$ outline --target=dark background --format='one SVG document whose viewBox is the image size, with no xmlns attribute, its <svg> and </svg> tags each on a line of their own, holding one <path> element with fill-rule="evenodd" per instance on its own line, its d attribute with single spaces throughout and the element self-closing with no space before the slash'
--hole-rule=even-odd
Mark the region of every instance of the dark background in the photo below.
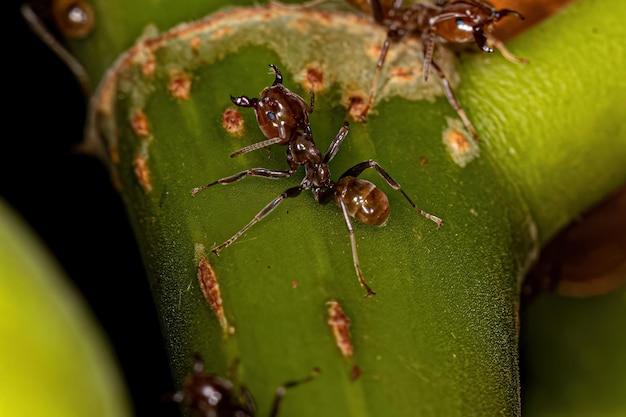
<svg viewBox="0 0 626 417">
<path fill-rule="evenodd" d="M 8 91 L 5 101 L 4 131 L 0 156 L 0 194 L 24 219 L 44 241 L 90 307 L 108 337 L 127 383 L 137 416 L 179 416 L 177 404 L 163 403 L 162 396 L 174 390 L 158 319 L 137 246 L 121 198 L 112 186 L 105 168 L 97 159 L 75 153 L 71 147 L 82 140 L 86 103 L 77 82 L 61 60 L 31 32 L 19 11 L 20 1 L 4 2 L 3 57 L 4 89 Z"/>
</svg>

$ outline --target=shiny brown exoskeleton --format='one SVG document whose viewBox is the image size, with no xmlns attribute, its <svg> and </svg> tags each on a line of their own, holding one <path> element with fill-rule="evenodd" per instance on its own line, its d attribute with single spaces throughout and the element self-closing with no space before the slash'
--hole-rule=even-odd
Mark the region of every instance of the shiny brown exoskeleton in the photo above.
<svg viewBox="0 0 626 417">
<path fill-rule="evenodd" d="M 186 404 L 192 414 L 198 417 L 256 417 L 256 406 L 250 393 L 243 387 L 236 387 L 232 381 L 204 371 L 204 363 L 197 353 L 194 357 L 193 369 L 183 380 L 182 388 L 171 396 L 172 401 Z M 319 373 L 319 369 L 314 369 L 311 375 L 301 380 L 287 382 L 278 388 L 273 403 L 269 417 L 277 417 L 280 403 L 287 389 L 311 380 Z"/>
<path fill-rule="evenodd" d="M 246 225 L 229 239 L 211 251 L 217 254 L 231 244 L 253 225 L 261 220 L 277 207 L 282 200 L 298 196 L 304 190 L 311 189 L 316 201 L 324 205 L 333 200 L 340 207 L 350 236 L 354 266 L 360 283 L 366 290 L 368 296 L 375 294 L 364 280 L 360 267 L 353 227 L 350 218 L 354 217 L 360 222 L 372 225 L 381 225 L 387 220 L 389 213 L 389 203 L 386 195 L 371 182 L 357 178 L 367 168 L 374 168 L 387 184 L 402 194 L 406 199 L 420 214 L 441 226 L 442 220 L 418 208 L 394 179 L 375 161 L 371 159 L 357 164 L 342 174 L 336 183 L 331 179 L 330 171 L 327 165 L 337 153 L 340 145 L 348 133 L 348 122 L 346 121 L 323 155 L 315 145 L 310 125 L 307 123 L 303 130 L 297 130 L 288 141 L 273 141 L 272 138 L 245 148 L 230 155 L 234 156 L 277 143 L 286 145 L 286 157 L 289 170 L 272 170 L 264 168 L 253 168 L 193 189 L 191 195 L 217 184 L 227 185 L 249 176 L 256 176 L 273 179 L 290 177 L 303 165 L 305 169 L 305 176 L 299 186 L 289 188 L 268 204 Z M 293 108 L 304 100 L 290 92 L 281 95 L 277 94 L 272 98 L 280 108 Z M 272 131 L 275 120 L 271 116 L 266 120 L 256 112 L 262 132 Z M 282 83 L 279 70 L 274 66 L 270 66 L 277 72 L 274 86 Z M 253 102 L 249 99 L 233 98 L 233 102 Z M 285 125 L 297 125 L 296 121 L 289 121 L 286 116 Z M 275 91 L 290 91 L 285 89 Z"/>
<path fill-rule="evenodd" d="M 484 52 L 493 52 L 492 46 L 499 49 L 505 58 L 515 63 L 524 63 L 528 61 L 514 56 L 504 47 L 503 43 L 492 35 L 495 23 L 511 14 L 523 20 L 523 17 L 519 12 L 508 9 L 497 10 L 485 0 L 445 0 L 432 4 L 417 3 L 403 8 L 403 0 L 394 0 L 391 7 L 378 0 L 369 0 L 370 10 L 375 21 L 387 29 L 387 36 L 381 48 L 366 108 L 361 113 L 361 119 L 365 119 L 373 103 L 379 76 L 391 43 L 409 36 L 418 36 L 422 39 L 424 55 L 423 71 L 424 79 L 427 80 L 432 66 L 442 82 L 446 97 L 457 113 L 470 133 L 478 140 L 478 135 L 456 98 L 445 74 L 433 59 L 436 44 L 446 43 L 457 44 L 465 44 L 473 42 Z M 364 2 L 356 0 L 347 0 L 358 8 L 364 9 Z"/>
<path fill-rule="evenodd" d="M 241 107 L 250 107 L 254 109 L 259 127 L 268 140 L 259 144 L 244 148 L 231 156 L 251 151 L 257 146 L 264 147 L 274 144 L 287 144 L 294 136 L 308 128 L 309 124 L 308 115 L 312 113 L 314 108 L 314 98 L 312 93 L 309 105 L 299 96 L 283 86 L 282 74 L 276 66 L 270 65 L 275 74 L 275 80 L 271 87 L 266 87 L 261 93 L 261 98 L 248 98 L 247 96 L 231 97 L 233 103 Z"/>
</svg>

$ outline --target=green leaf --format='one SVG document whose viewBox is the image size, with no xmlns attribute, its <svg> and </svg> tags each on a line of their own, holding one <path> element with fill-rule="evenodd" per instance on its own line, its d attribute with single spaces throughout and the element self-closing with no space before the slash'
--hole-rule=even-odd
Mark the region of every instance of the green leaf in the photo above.
<svg viewBox="0 0 626 417">
<path fill-rule="evenodd" d="M 42 415 L 64 417 L 100 416 L 105 417 L 131 416 L 130 403 L 124 382 L 104 334 L 80 296 L 69 283 L 67 277 L 39 239 L 4 200 L 0 200 L 0 338 L 0 367 L 3 375 L 0 379 L 0 414 L 8 416 Z"/>
</svg>

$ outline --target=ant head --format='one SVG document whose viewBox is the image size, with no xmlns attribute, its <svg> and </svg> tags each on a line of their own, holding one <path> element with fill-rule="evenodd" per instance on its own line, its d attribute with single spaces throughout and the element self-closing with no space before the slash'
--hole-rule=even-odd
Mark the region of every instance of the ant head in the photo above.
<svg viewBox="0 0 626 417">
<path fill-rule="evenodd" d="M 274 83 L 270 87 L 266 87 L 262 92 L 260 98 L 249 98 L 245 96 L 235 97 L 231 96 L 231 101 L 238 106 L 243 107 L 250 107 L 254 108 L 259 128 L 268 139 L 281 138 L 280 144 L 285 144 L 295 136 L 297 132 L 305 129 L 309 124 L 308 115 L 312 110 L 302 98 L 282 85 L 283 78 L 279 69 L 271 63 L 270 66 L 276 75 Z"/>
<path fill-rule="evenodd" d="M 277 84 L 267 88 L 262 92 L 262 97 L 255 108 L 258 123 L 267 138 L 279 137 L 286 142 L 295 136 L 297 132 L 306 129 L 309 124 L 308 117 L 309 109 L 307 105 L 301 97 L 293 93 L 281 84 Z"/>
<path fill-rule="evenodd" d="M 521 19 L 525 18 L 518 12 L 513 10 L 507 9 L 496 10 L 493 6 L 485 1 L 477 0 L 453 2 L 443 7 L 440 14 L 431 19 L 431 24 L 436 34 L 440 37 L 450 42 L 457 43 L 467 43 L 473 40 L 479 48 L 485 52 L 493 52 L 487 43 L 487 38 L 486 34 L 493 30 L 493 25 L 507 15 L 514 15 Z"/>
</svg>

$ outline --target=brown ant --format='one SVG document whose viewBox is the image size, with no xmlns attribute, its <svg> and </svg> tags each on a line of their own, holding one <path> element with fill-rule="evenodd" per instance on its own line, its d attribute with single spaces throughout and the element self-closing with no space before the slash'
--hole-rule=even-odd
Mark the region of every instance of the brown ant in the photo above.
<svg viewBox="0 0 626 417">
<path fill-rule="evenodd" d="M 288 189 L 268 204 L 246 225 L 229 239 L 211 250 L 216 255 L 231 244 L 252 226 L 264 218 L 286 198 L 296 197 L 304 190 L 311 189 L 315 200 L 323 205 L 333 200 L 341 208 L 350 238 L 354 265 L 359 282 L 367 291 L 366 297 L 375 294 L 364 280 L 358 259 L 356 242 L 350 216 L 363 223 L 373 225 L 382 225 L 387 220 L 390 208 L 387 196 L 372 183 L 357 177 L 366 169 L 374 168 L 387 184 L 402 194 L 410 204 L 414 208 L 423 216 L 435 222 L 439 228 L 442 224 L 442 220 L 418 208 L 394 179 L 375 161 L 371 159 L 357 164 L 343 173 L 337 182 L 332 181 L 327 164 L 331 161 L 348 133 L 348 124 L 346 120 L 323 156 L 314 142 L 310 125 L 300 119 L 290 120 L 293 113 L 285 112 L 280 113 L 280 117 L 274 112 L 267 112 L 265 108 L 300 109 L 304 100 L 282 86 L 282 75 L 276 66 L 270 65 L 277 75 L 272 88 L 263 90 L 262 97 L 257 99 L 250 99 L 244 96 L 231 99 L 236 104 L 243 103 L 244 107 L 254 107 L 261 130 L 269 137 L 272 133 L 281 132 L 276 126 L 300 126 L 303 130 L 294 130 L 289 140 L 277 137 L 254 144 L 232 154 L 231 157 L 278 143 L 286 145 L 286 156 L 289 170 L 272 170 L 264 168 L 252 168 L 190 190 L 192 196 L 202 190 L 218 184 L 225 185 L 238 181 L 248 176 L 256 176 L 273 179 L 290 177 L 303 165 L 305 169 L 305 176 L 300 185 Z M 275 122 L 283 117 L 280 124 Z"/>
<path fill-rule="evenodd" d="M 270 68 L 275 72 L 275 80 L 271 87 L 266 87 L 261 93 L 261 99 L 242 96 L 236 98 L 231 95 L 231 101 L 238 106 L 254 108 L 258 125 L 268 140 L 245 148 L 231 155 L 231 157 L 262 147 L 266 147 L 275 144 L 285 145 L 298 133 L 309 127 L 308 115 L 312 113 L 314 108 L 314 97 L 312 92 L 309 105 L 299 96 L 283 86 L 281 73 L 276 66 L 270 64 Z"/>
<path fill-rule="evenodd" d="M 369 0 L 370 10 L 375 22 L 387 28 L 387 35 L 380 52 L 367 104 L 359 117 L 364 121 L 373 103 L 379 78 L 390 44 L 409 36 L 420 35 L 424 48 L 423 76 L 426 81 L 432 66 L 442 82 L 446 98 L 455 110 L 472 136 L 479 140 L 478 134 L 455 97 L 447 77 L 433 58 L 435 47 L 437 43 L 465 44 L 473 42 L 484 52 L 493 52 L 492 46 L 501 51 L 502 55 L 510 61 L 518 63 L 528 63 L 526 59 L 516 57 L 507 50 L 502 42 L 491 34 L 495 23 L 509 15 L 513 15 L 523 20 L 524 18 L 519 12 L 508 9 L 497 10 L 489 2 L 482 0 L 440 0 L 434 4 L 426 4 L 420 3 L 405 7 L 402 0 L 394 0 L 391 8 L 385 9 L 380 0 Z M 347 1 L 362 10 L 363 3 L 356 0 Z"/>
<path fill-rule="evenodd" d="M 237 391 L 232 381 L 204 371 L 204 363 L 199 355 L 195 353 L 192 371 L 184 378 L 181 390 L 171 395 L 170 399 L 175 402 L 186 404 L 191 412 L 198 417 L 256 417 L 256 406 L 250 392 L 242 386 Z M 280 403 L 287 389 L 312 380 L 320 371 L 316 368 L 309 376 L 301 380 L 289 381 L 278 388 L 273 401 L 270 417 L 277 417 Z"/>
</svg>

